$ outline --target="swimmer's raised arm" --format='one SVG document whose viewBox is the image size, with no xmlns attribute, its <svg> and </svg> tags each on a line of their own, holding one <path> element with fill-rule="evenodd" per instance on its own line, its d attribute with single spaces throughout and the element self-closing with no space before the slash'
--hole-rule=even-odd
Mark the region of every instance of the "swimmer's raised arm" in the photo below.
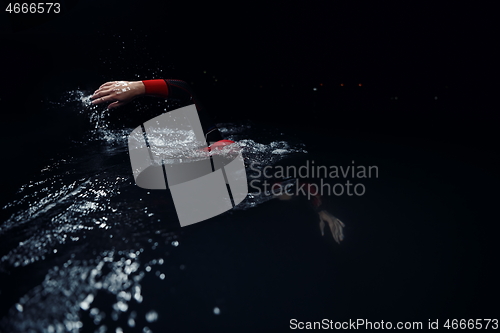
<svg viewBox="0 0 500 333">
<path fill-rule="evenodd" d="M 171 80 L 155 79 L 153 80 L 131 81 L 113 81 L 105 83 L 98 88 L 91 97 L 92 101 L 92 104 L 99 104 L 107 102 L 113 102 L 106 108 L 112 109 L 126 104 L 138 97 L 145 95 L 164 98 L 170 97 L 170 90 L 174 89 L 179 85 L 181 92 L 176 92 L 174 97 L 182 99 L 191 99 L 192 95 L 191 89 L 189 87 L 184 81 L 176 80 Z"/>
<path fill-rule="evenodd" d="M 125 105 L 140 96 L 149 96 L 167 99 L 172 99 L 176 100 L 183 106 L 195 104 L 201 124 L 208 142 L 216 142 L 223 139 L 209 115 L 196 97 L 190 85 L 185 81 L 173 79 L 150 79 L 152 80 L 132 81 L 113 81 L 105 83 L 98 88 L 91 97 L 92 104 L 110 103 L 107 107 L 108 110 Z"/>
</svg>

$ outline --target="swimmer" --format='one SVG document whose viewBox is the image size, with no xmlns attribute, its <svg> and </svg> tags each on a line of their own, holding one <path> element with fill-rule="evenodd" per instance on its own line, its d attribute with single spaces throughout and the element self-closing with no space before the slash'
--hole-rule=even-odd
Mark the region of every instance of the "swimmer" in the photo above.
<svg viewBox="0 0 500 333">
<path fill-rule="evenodd" d="M 91 97 L 92 104 L 110 103 L 107 107 L 108 110 L 114 109 L 124 105 L 141 96 L 150 96 L 162 98 L 170 98 L 179 99 L 187 105 L 194 103 L 197 109 L 202 127 L 207 138 L 207 142 L 211 144 L 222 140 L 220 133 L 208 115 L 195 96 L 190 87 L 186 82 L 180 80 L 166 79 L 157 79 L 153 80 L 131 81 L 116 81 L 106 82 L 97 89 Z M 326 210 L 320 194 L 312 194 L 310 188 L 310 183 L 304 182 L 299 183 L 305 186 L 310 203 L 318 214 L 320 231 L 323 236 L 325 227 L 327 223 L 334 239 L 339 244 L 344 238 L 343 229 L 345 226 L 343 222 Z M 283 194 L 275 195 L 275 198 L 286 201 L 291 199 L 295 196 L 284 192 Z"/>
</svg>

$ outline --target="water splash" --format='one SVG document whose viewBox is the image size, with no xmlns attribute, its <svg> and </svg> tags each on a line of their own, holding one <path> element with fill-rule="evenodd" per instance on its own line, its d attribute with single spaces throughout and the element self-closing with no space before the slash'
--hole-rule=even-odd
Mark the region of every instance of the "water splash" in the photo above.
<svg viewBox="0 0 500 333">
<path fill-rule="evenodd" d="M 181 230 L 172 230 L 167 221 L 175 221 L 175 210 L 171 207 L 159 213 L 158 206 L 170 207 L 163 203 L 159 204 L 145 200 L 150 194 L 135 186 L 128 156 L 127 138 L 132 129 L 112 129 L 106 109 L 90 104 L 90 95 L 79 89 L 66 92 L 61 100 L 53 103 L 52 107 L 66 107 L 83 116 L 91 126 L 84 139 L 75 142 L 70 154 L 57 157 L 47 163 L 33 180 L 21 187 L 13 200 L 2 208 L 10 216 L 0 224 L 0 242 L 5 250 L 0 256 L 0 273 L 18 274 L 20 269 L 33 269 L 44 274 L 44 279 L 12 303 L 8 314 L 0 324 L 9 331 L 79 332 L 84 326 L 82 316 L 87 316 L 95 327 L 95 331 L 127 331 L 127 327 L 123 328 L 114 320 L 124 316 L 128 328 L 136 327 L 140 321 L 138 311 L 133 305 L 149 301 L 143 298 L 141 281 L 150 274 L 163 283 L 168 281 L 169 273 L 160 267 L 169 265 L 177 270 L 184 270 L 186 266 L 166 255 L 166 247 L 174 251 L 181 246 Z M 292 153 L 306 153 L 304 144 L 278 131 L 248 122 L 217 124 L 224 137 L 234 141 L 241 148 L 249 177 L 267 165 L 273 164 Z M 199 143 L 195 143 L 190 133 L 160 132 L 151 134 L 158 153 L 184 154 L 191 157 L 207 157 L 207 152 L 199 149 Z M 235 208 L 242 210 L 248 209 L 273 198 L 265 194 L 249 193 L 246 199 Z M 162 319 L 159 309 L 147 309 L 151 312 L 140 314 L 149 324 Z M 113 295 L 116 301 L 100 309 L 96 304 L 103 295 Z M 233 148 L 229 145 L 211 154 L 227 154 Z M 164 134 L 169 134 L 171 139 L 165 140 Z M 152 331 L 144 325 L 142 331 Z M 174 150 L 181 146 L 183 151 Z M 150 259 L 156 253 L 156 259 Z"/>
</svg>

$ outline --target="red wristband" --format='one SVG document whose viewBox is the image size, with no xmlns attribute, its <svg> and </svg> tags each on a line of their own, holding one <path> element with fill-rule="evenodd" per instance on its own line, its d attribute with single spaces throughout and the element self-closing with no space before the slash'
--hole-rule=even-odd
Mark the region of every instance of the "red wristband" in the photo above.
<svg viewBox="0 0 500 333">
<path fill-rule="evenodd" d="M 163 97 L 168 97 L 169 91 L 168 87 L 164 79 L 156 79 L 154 80 L 144 80 L 142 81 L 145 87 L 145 94 L 147 95 L 151 95 Z"/>
</svg>

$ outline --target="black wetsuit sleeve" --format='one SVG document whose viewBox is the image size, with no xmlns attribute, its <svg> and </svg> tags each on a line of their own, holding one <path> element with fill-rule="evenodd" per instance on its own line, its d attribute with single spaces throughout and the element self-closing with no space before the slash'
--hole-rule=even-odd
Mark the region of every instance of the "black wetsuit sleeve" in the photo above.
<svg viewBox="0 0 500 333">
<path fill-rule="evenodd" d="M 205 134 L 207 138 L 207 142 L 215 142 L 223 139 L 222 138 L 217 128 L 211 119 L 206 110 L 199 100 L 195 95 L 190 85 L 184 81 L 180 80 L 169 79 L 165 79 L 168 89 L 168 98 L 175 99 L 179 100 L 182 105 L 186 106 L 194 103 L 198 112 L 199 117 L 201 125 Z"/>
</svg>

